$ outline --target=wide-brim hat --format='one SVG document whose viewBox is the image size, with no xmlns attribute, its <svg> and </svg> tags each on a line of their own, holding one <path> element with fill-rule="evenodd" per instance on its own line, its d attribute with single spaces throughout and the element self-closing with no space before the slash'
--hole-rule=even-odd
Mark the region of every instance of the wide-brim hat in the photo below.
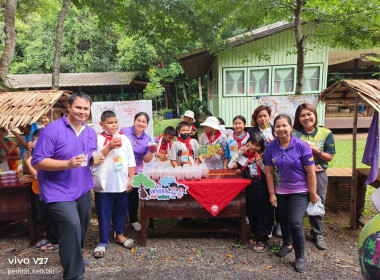
<svg viewBox="0 0 380 280">
<path fill-rule="evenodd" d="M 221 130 L 221 127 L 219 125 L 219 121 L 216 117 L 212 116 L 208 116 L 210 117 L 207 117 L 205 121 L 199 125 L 203 126 L 207 126 L 213 128 L 217 130 Z"/>
<path fill-rule="evenodd" d="M 192 118 L 193 121 L 191 122 L 195 122 L 194 112 L 190 110 L 187 110 L 182 117 L 183 120 L 185 116 L 191 118 Z"/>
<path fill-rule="evenodd" d="M 371 200 L 375 208 L 378 212 L 380 215 L 380 188 L 376 190 L 371 196 Z"/>
</svg>

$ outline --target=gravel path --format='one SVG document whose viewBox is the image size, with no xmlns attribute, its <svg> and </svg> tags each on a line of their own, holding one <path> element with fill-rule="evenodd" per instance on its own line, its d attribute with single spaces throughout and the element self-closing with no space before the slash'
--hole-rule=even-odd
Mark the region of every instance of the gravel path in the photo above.
<svg viewBox="0 0 380 280">
<path fill-rule="evenodd" d="M 229 233 L 177 234 L 156 234 L 148 236 L 148 244 L 145 248 L 138 245 L 133 253 L 112 242 L 108 248 L 105 257 L 101 259 L 93 259 L 92 252 L 97 234 L 97 226 L 90 227 L 85 248 L 85 258 L 91 261 L 85 272 L 86 279 L 293 279 L 361 279 L 360 269 L 357 260 L 357 242 L 358 230 L 351 230 L 347 228 L 348 220 L 348 214 L 335 214 L 329 213 L 326 240 L 329 246 L 328 250 L 320 251 L 315 248 L 308 234 L 309 229 L 305 228 L 306 238 L 306 247 L 307 269 L 305 273 L 299 274 L 293 270 L 294 258 L 294 252 L 283 259 L 278 258 L 268 251 L 260 254 L 254 252 L 249 245 L 244 246 L 238 243 L 238 235 Z M 28 247 L 28 242 L 26 231 L 21 224 L 12 226 L 0 227 L 0 279 L 60 279 L 62 273 L 57 252 L 44 253 Z M 140 236 L 129 228 L 126 232 L 128 236 L 140 242 Z M 280 242 L 279 238 L 275 237 L 269 242 L 273 243 Z M 172 226 L 169 222 L 158 226 Z M 31 263 L 27 264 L 13 263 L 23 261 Z M 34 261 L 47 263 L 38 265 Z M 35 273 L 25 275 L 20 272 Z"/>
</svg>

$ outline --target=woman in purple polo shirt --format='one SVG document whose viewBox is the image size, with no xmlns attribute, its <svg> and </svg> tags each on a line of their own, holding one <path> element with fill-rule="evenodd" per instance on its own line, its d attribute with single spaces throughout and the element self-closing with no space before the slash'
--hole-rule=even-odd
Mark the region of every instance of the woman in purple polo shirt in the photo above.
<svg viewBox="0 0 380 280">
<path fill-rule="evenodd" d="M 302 272 L 306 269 L 306 265 L 304 253 L 305 245 L 305 240 L 303 226 L 303 219 L 309 200 L 313 203 L 318 202 L 318 197 L 316 193 L 316 180 L 314 160 L 311 149 L 304 141 L 292 136 L 292 126 L 290 117 L 284 114 L 279 114 L 274 121 L 274 127 L 277 138 L 267 145 L 265 152 L 266 175 L 271 204 L 278 209 L 279 217 L 281 225 L 283 240 L 283 244 L 276 256 L 283 258 L 292 251 L 294 245 L 296 259 L 295 264 L 295 271 Z"/>
<path fill-rule="evenodd" d="M 135 157 L 136 165 L 135 172 L 139 173 L 143 171 L 143 162 L 150 162 L 153 158 L 155 154 L 149 152 L 148 142 L 152 139 L 144 132 L 147 127 L 150 119 L 148 114 L 144 112 L 140 112 L 135 115 L 134 120 L 134 125 L 126 128 L 122 128 L 120 131 L 128 137 L 131 142 Z M 129 222 L 136 232 L 141 230 L 141 225 L 138 221 L 137 216 L 139 204 L 138 189 L 134 188 L 129 195 L 129 205 L 128 209 L 129 215 Z"/>
</svg>

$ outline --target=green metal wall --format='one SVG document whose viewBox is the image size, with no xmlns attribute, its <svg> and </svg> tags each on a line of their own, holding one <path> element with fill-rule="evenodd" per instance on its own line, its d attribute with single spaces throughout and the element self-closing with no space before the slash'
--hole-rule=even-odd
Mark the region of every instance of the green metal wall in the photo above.
<svg viewBox="0 0 380 280">
<path fill-rule="evenodd" d="M 288 65 L 296 65 L 297 61 L 296 54 L 287 54 L 287 51 L 295 51 L 295 39 L 293 30 L 289 30 L 273 35 L 230 49 L 216 58 L 211 68 L 214 77 L 216 72 L 218 81 L 217 91 L 213 91 L 213 100 L 209 107 L 214 116 L 223 118 L 227 126 L 232 126 L 232 119 L 237 115 L 243 115 L 247 120 L 247 125 L 250 126 L 250 121 L 252 113 L 258 105 L 258 100 L 255 101 L 252 96 L 236 97 L 223 97 L 223 67 L 248 67 L 265 66 Z M 308 43 L 305 64 L 318 63 L 323 64 L 322 69 L 322 90 L 326 88 L 327 78 L 328 56 L 328 47 L 318 46 Z M 325 110 L 325 106 L 321 104 L 317 107 L 318 115 L 318 124 L 324 125 Z M 270 61 L 258 60 L 258 53 L 264 53 L 270 56 Z"/>
</svg>

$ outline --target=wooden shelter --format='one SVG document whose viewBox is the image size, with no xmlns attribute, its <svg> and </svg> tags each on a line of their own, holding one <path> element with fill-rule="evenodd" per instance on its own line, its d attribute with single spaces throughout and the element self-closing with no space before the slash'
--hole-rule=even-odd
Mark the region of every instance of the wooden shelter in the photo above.
<svg viewBox="0 0 380 280">
<path fill-rule="evenodd" d="M 354 106 L 353 133 L 353 154 L 352 169 L 351 192 L 350 219 L 350 224 L 351 228 L 357 228 L 357 224 L 360 217 L 360 211 L 358 205 L 359 189 L 357 177 L 358 176 L 356 166 L 357 136 L 358 118 L 359 106 L 368 105 L 380 113 L 380 80 L 376 79 L 371 80 L 341 80 L 323 91 L 320 96 L 320 101 L 324 102 L 327 104 L 339 104 L 347 106 Z"/>
<path fill-rule="evenodd" d="M 43 114 L 52 113 L 59 116 L 63 113 L 66 113 L 66 104 L 71 92 L 59 90 L 43 90 L 39 91 L 4 92 L 0 94 L 0 127 L 4 127 L 10 129 L 32 123 L 36 122 Z"/>
</svg>

